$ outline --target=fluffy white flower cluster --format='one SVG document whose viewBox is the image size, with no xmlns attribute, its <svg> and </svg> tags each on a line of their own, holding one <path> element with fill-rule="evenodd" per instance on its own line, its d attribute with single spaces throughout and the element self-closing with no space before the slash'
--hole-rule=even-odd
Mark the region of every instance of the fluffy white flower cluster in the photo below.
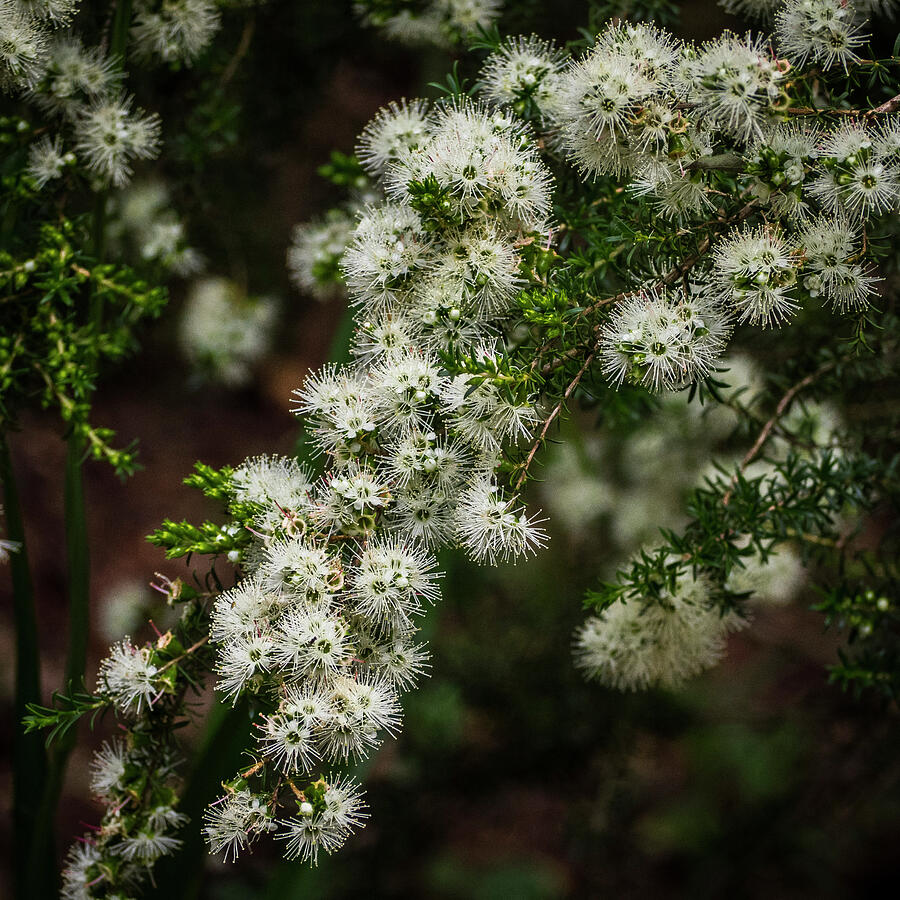
<svg viewBox="0 0 900 900">
<path fill-rule="evenodd" d="M 90 840 L 74 844 L 68 853 L 62 875 L 61 897 L 65 900 L 80 900 L 93 896 L 92 887 L 102 890 L 111 879 L 117 887 L 137 890 L 146 879 L 148 870 L 158 859 L 176 852 L 183 842 L 173 835 L 188 819 L 173 807 L 175 793 L 170 783 L 176 763 L 172 756 L 149 751 L 138 744 L 116 740 L 105 744 L 95 755 L 91 765 L 91 787 L 97 797 L 108 807 L 100 827 Z M 129 809 L 134 796 L 145 791 L 153 792 L 145 814 L 135 816 Z M 153 770 L 152 779 L 147 776 L 148 766 Z"/>
<path fill-rule="evenodd" d="M 545 228 L 549 209 L 549 176 L 525 132 L 507 116 L 468 102 L 441 106 L 431 112 L 420 102 L 385 109 L 361 137 L 361 155 L 370 172 L 383 181 L 388 199 L 364 211 L 342 262 L 352 301 L 359 307 L 354 365 L 320 369 L 297 393 L 295 411 L 303 416 L 309 440 L 327 460 L 325 473 L 315 480 L 292 458 L 264 457 L 249 460 L 231 475 L 232 513 L 257 537 L 252 547 L 238 555 L 244 578 L 215 600 L 210 634 L 217 649 L 218 689 L 231 700 L 251 692 L 264 703 L 255 750 L 262 767 L 295 786 L 299 811 L 289 819 L 278 818 L 279 801 L 266 784 L 240 777 L 207 813 L 207 834 L 212 848 L 231 858 L 266 831 L 286 841 L 286 855 L 315 861 L 318 851 L 333 852 L 364 818 L 357 788 L 335 776 L 316 775 L 364 757 L 401 726 L 400 693 L 412 687 L 427 665 L 427 652 L 416 638 L 420 613 L 439 598 L 436 565 L 429 549 L 455 542 L 477 558 L 495 563 L 533 550 L 545 540 L 539 528 L 501 488 L 494 473 L 503 447 L 529 435 L 539 416 L 530 398 L 510 395 L 501 379 L 447 374 L 436 353 L 458 349 L 489 369 L 502 363 L 500 349 L 485 339 L 490 332 L 500 337 L 519 278 L 518 242 Z"/>
<path fill-rule="evenodd" d="M 565 69 L 566 54 L 549 42 L 532 35 L 528 37 L 509 37 L 486 61 L 480 73 L 481 92 L 487 101 L 498 106 L 510 106 L 517 115 L 532 119 L 530 113 L 535 112 L 538 120 L 545 120 L 555 101 L 555 94 L 560 85 L 560 77 Z"/>
<path fill-rule="evenodd" d="M 205 260 L 199 252 L 188 244 L 185 225 L 172 205 L 171 193 L 163 181 L 155 179 L 130 183 L 125 190 L 111 198 L 108 204 L 110 214 L 106 237 L 110 247 L 123 252 L 126 244 L 141 261 L 157 263 L 164 271 L 183 277 L 196 274 L 204 268 Z"/>
<path fill-rule="evenodd" d="M 796 64 L 814 62 L 826 69 L 838 64 L 844 67 L 858 59 L 855 49 L 865 44 L 868 38 L 864 30 L 854 3 L 847 0 L 788 0 L 775 16 L 776 36 L 780 52 L 788 56 Z"/>
<path fill-rule="evenodd" d="M 85 47 L 71 22 L 79 5 L 78 0 L 0 0 L 0 90 L 19 94 L 57 119 L 58 130 L 37 140 L 30 150 L 30 173 L 39 189 L 62 177 L 68 168 L 80 162 L 101 184 L 121 187 L 130 180 L 134 161 L 156 157 L 160 143 L 160 119 L 135 107 L 133 98 L 123 91 L 120 61 L 108 58 L 106 46 Z M 135 3 L 130 39 L 134 55 L 141 59 L 189 65 L 208 45 L 219 27 L 219 10 L 215 0 L 141 0 Z"/>
<path fill-rule="evenodd" d="M 164 650 L 170 634 L 156 643 L 137 648 L 127 637 L 113 647 L 98 672 L 98 695 L 110 701 L 133 730 L 104 744 L 94 755 L 90 768 L 92 791 L 106 808 L 99 827 L 70 849 L 62 874 L 62 898 L 75 900 L 108 895 L 111 882 L 119 890 L 139 891 L 155 861 L 178 850 L 182 843 L 175 833 L 188 821 L 186 816 L 177 811 L 176 770 L 179 759 L 172 742 L 141 726 L 150 710 L 172 687 L 167 675 L 175 671 L 160 660 L 159 651 Z"/>
<path fill-rule="evenodd" d="M 408 45 L 433 45 L 443 48 L 449 48 L 476 34 L 479 28 L 489 28 L 498 17 L 502 7 L 502 0 L 427 0 L 416 8 L 404 2 L 374 2 L 370 0 L 357 0 L 355 7 L 357 13 L 366 24 L 379 28 L 386 37 Z"/>
<path fill-rule="evenodd" d="M 101 48 L 86 48 L 67 25 L 68 18 L 39 17 L 38 6 L 14 0 L 3 0 L 0 4 L 0 86 L 9 91 L 27 91 L 28 100 L 58 119 L 59 132 L 41 138 L 31 149 L 30 171 L 39 188 L 61 177 L 66 169 L 78 160 L 103 183 L 121 187 L 129 180 L 134 160 L 152 158 L 158 150 L 160 126 L 158 117 L 134 108 L 133 99 L 122 91 L 120 74 Z"/>
<path fill-rule="evenodd" d="M 247 384 L 251 380 L 254 365 L 258 363 L 270 346 L 278 313 L 278 301 L 273 297 L 250 297 L 235 283 L 220 277 L 208 277 L 194 282 L 185 302 L 179 325 L 179 341 L 185 357 L 200 375 L 231 387 Z"/>
<path fill-rule="evenodd" d="M 324 302 L 345 292 L 340 267 L 340 261 L 353 233 L 354 219 L 341 209 L 332 209 L 322 221 L 305 223 L 295 226 L 290 247 L 287 252 L 287 264 L 290 277 L 298 289 Z"/>
<path fill-rule="evenodd" d="M 687 570 L 680 570 L 675 577 L 672 588 L 661 588 L 659 598 L 632 597 L 614 603 L 600 614 L 589 618 L 576 634 L 574 649 L 576 663 L 588 677 L 620 690 L 635 690 L 653 687 L 678 688 L 688 679 L 713 666 L 723 654 L 728 633 L 743 627 L 745 621 L 734 613 L 724 614 L 709 602 L 709 587 L 701 575 L 696 577 Z"/>
<path fill-rule="evenodd" d="M 626 174 L 667 182 L 665 160 L 674 152 L 681 159 L 683 144 L 695 153 L 708 143 L 695 135 L 705 132 L 719 132 L 740 145 L 759 135 L 782 106 L 784 67 L 772 57 L 760 40 L 728 34 L 699 47 L 681 42 L 652 25 L 627 25 L 609 26 L 584 57 L 570 65 L 559 79 L 549 112 L 564 153 L 587 175 Z"/>
<path fill-rule="evenodd" d="M 602 333 L 601 346 L 604 371 L 614 383 L 628 382 L 643 385 L 653 390 L 663 388 L 678 389 L 706 376 L 725 348 L 731 331 L 729 314 L 709 295 L 699 294 L 689 297 L 682 288 L 672 292 L 645 291 L 630 296 L 616 306 Z"/>
<path fill-rule="evenodd" d="M 845 0 L 837 0 L 824 4 L 819 0 L 719 0 L 719 5 L 729 12 L 769 22 L 783 9 L 805 6 L 807 10 L 806 16 L 810 19 L 819 19 L 823 24 L 829 22 L 832 16 L 826 11 L 828 7 L 840 7 L 847 12 L 845 16 L 835 16 L 839 21 L 854 16 L 867 17 L 873 15 L 892 16 L 896 14 L 898 5 L 897 0 Z"/>
<path fill-rule="evenodd" d="M 219 11 L 214 0 L 165 0 L 161 3 L 151 0 L 139 0 L 135 5 L 134 23 L 131 30 L 131 37 L 139 57 L 169 63 L 178 62 L 189 65 L 208 46 L 220 25 Z"/>
</svg>

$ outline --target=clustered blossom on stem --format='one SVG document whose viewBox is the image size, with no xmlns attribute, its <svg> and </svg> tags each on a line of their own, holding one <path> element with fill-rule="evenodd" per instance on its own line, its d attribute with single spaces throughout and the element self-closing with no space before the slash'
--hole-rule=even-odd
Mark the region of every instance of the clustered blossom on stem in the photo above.
<svg viewBox="0 0 900 900">
<path fill-rule="evenodd" d="M 839 312 L 863 310 L 876 280 L 860 261 L 867 219 L 896 209 L 900 195 L 900 126 L 892 115 L 811 129 L 788 118 L 791 65 L 760 38 L 730 34 L 696 47 L 651 26 L 622 24 L 608 27 L 578 61 L 535 38 L 507 41 L 487 60 L 481 82 L 482 101 L 461 97 L 430 107 L 423 101 L 393 103 L 379 113 L 361 135 L 356 155 L 377 187 L 349 237 L 340 228 L 300 229 L 289 259 L 295 281 L 308 289 L 332 279 L 338 265 L 357 319 L 350 365 L 323 367 L 295 392 L 295 409 L 324 470 L 318 477 L 290 457 L 260 456 L 229 472 L 221 492 L 232 520 L 203 547 L 240 566 L 238 582 L 211 603 L 209 638 L 215 652 L 216 690 L 230 703 L 250 695 L 259 709 L 251 758 L 205 813 L 205 832 L 212 850 L 232 860 L 266 833 L 283 842 L 286 856 L 312 861 L 339 848 L 366 817 L 360 789 L 340 769 L 364 758 L 401 727 L 401 697 L 427 669 L 428 654 L 418 637 L 418 618 L 440 597 L 434 550 L 458 545 L 479 561 L 497 564 L 538 550 L 546 536 L 509 488 L 507 459 L 521 442 L 537 448 L 553 418 L 515 361 L 518 295 L 530 283 L 525 248 L 552 246 L 552 177 L 541 150 L 586 179 L 618 177 L 668 220 L 705 231 L 694 258 L 641 266 L 621 294 L 575 315 L 603 309 L 590 323 L 594 354 L 609 381 L 676 391 L 713 372 L 735 326 L 786 326 L 811 298 L 821 298 Z M 587 622 L 576 638 L 576 659 L 586 673 L 616 687 L 674 686 L 716 662 L 741 618 L 718 607 L 718 585 L 680 559 L 658 559 L 661 580 L 645 595 L 622 583 L 619 599 Z M 166 693 L 163 662 L 152 647 L 136 648 L 128 639 L 115 646 L 100 672 L 103 695 L 129 715 L 146 716 Z M 150 859 L 167 850 L 167 834 L 150 833 L 126 858 Z M 735 182 L 723 203 L 719 167 L 731 172 Z M 853 63 L 852 54 L 834 52 L 824 63 Z M 97 782 L 105 791 L 117 768 Z M 542 130 L 540 144 L 524 119 Z"/>
<path fill-rule="evenodd" d="M 724 614 L 709 603 L 710 588 L 702 576 L 695 576 L 687 568 L 680 568 L 671 576 L 673 584 L 661 587 L 658 598 L 629 597 L 614 603 L 597 616 L 590 617 L 576 633 L 574 650 L 576 663 L 588 677 L 621 690 L 636 690 L 657 686 L 674 688 L 716 663 L 724 653 L 727 634 L 742 627 L 746 622 L 734 612 Z"/>
<path fill-rule="evenodd" d="M 326 472 L 317 479 L 289 458 L 261 457 L 248 461 L 231 475 L 231 510 L 255 536 L 252 546 L 240 551 L 243 579 L 213 604 L 211 635 L 217 649 L 218 688 L 229 701 L 253 693 L 266 709 L 257 723 L 256 763 L 237 775 L 206 815 L 206 829 L 211 848 L 231 859 L 265 832 L 285 842 L 285 855 L 315 861 L 319 852 L 334 852 L 365 817 L 358 787 L 337 773 L 346 763 L 362 759 L 401 726 L 400 694 L 414 686 L 429 658 L 417 636 L 419 616 L 440 597 L 433 548 L 457 543 L 478 559 L 496 562 L 532 552 L 545 541 L 542 532 L 495 475 L 502 449 L 530 436 L 540 417 L 531 397 L 512 397 L 495 381 L 446 372 L 438 354 L 460 349 L 484 363 L 497 359 L 515 291 L 520 283 L 518 242 L 547 229 L 550 178 L 526 131 L 510 117 L 465 100 L 428 109 L 421 101 L 385 109 L 362 135 L 360 155 L 371 175 L 381 180 L 387 199 L 363 211 L 343 258 L 344 278 L 357 311 L 356 363 L 319 370 L 296 393 L 295 411 L 303 416 L 308 439 L 325 460 Z"/>
</svg>

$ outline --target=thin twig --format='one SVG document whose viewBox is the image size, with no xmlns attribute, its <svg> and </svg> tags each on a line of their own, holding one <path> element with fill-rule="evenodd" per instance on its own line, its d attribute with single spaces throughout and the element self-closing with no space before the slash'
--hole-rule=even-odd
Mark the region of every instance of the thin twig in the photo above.
<svg viewBox="0 0 900 900">
<path fill-rule="evenodd" d="M 751 448 L 747 452 L 732 480 L 732 484 L 723 497 L 723 505 L 728 506 L 739 476 L 759 454 L 771 435 L 774 428 L 786 412 L 793 399 L 803 390 L 809 386 L 837 365 L 837 360 L 832 360 L 806 376 L 790 388 L 783 396 L 779 402 L 772 416 L 764 425 Z"/>
<path fill-rule="evenodd" d="M 184 659 L 209 642 L 210 636 L 206 635 L 188 648 L 181 654 L 169 661 L 159 668 L 157 674 L 162 672 Z"/>
<path fill-rule="evenodd" d="M 595 356 L 596 351 L 591 351 L 586 358 L 577 374 L 567 387 L 563 395 L 544 422 L 541 432 L 531 448 L 518 478 L 514 486 L 514 491 L 518 492 L 527 477 L 528 470 L 538 450 L 542 445 L 551 425 L 561 412 L 562 408 L 577 386 Z"/>
</svg>

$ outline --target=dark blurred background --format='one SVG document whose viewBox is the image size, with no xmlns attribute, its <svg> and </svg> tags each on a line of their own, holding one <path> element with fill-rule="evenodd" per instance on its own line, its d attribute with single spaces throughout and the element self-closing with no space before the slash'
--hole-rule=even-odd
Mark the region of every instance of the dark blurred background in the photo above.
<svg viewBox="0 0 900 900">
<path fill-rule="evenodd" d="M 376 755 L 363 773 L 373 818 L 345 849 L 313 870 L 282 862 L 270 845 L 228 867 L 206 857 L 195 840 L 174 867 L 160 866 L 156 895 L 220 900 L 369 897 L 545 900 L 574 897 L 863 898 L 895 895 L 900 831 L 900 725 L 895 708 L 852 698 L 825 683 L 837 647 L 805 594 L 788 606 L 761 608 L 751 628 L 733 637 L 725 662 L 682 692 L 623 695 L 584 682 L 570 662 L 571 631 L 583 619 L 582 594 L 612 562 L 602 526 L 576 538 L 551 524 L 552 546 L 535 560 L 510 569 L 478 570 L 453 554 L 444 555 L 444 599 L 423 624 L 433 652 L 431 677 L 407 698 L 405 731 Z M 360 28 L 348 2 L 272 2 L 255 9 L 251 46 L 229 88 L 230 107 L 196 126 L 198 135 L 221 140 L 207 160 L 185 150 L 162 170 L 211 273 L 234 278 L 256 293 L 279 293 L 285 302 L 278 343 L 257 370 L 253 385 L 239 390 L 193 385 L 176 345 L 175 326 L 184 289 L 175 284 L 171 310 L 142 335 L 142 352 L 101 380 L 93 420 L 139 442 L 142 471 L 124 483 L 99 464 L 86 466 L 94 616 L 89 685 L 108 644 L 126 632 L 144 639 L 143 607 L 165 622 L 146 585 L 157 570 L 172 578 L 190 574 L 183 564 L 167 562 L 144 538 L 165 517 L 196 520 L 219 512 L 180 482 L 197 459 L 219 467 L 258 453 L 290 453 L 298 440 L 298 424 L 288 411 L 289 392 L 329 354 L 344 313 L 340 300 L 322 305 L 290 289 L 283 262 L 292 227 L 337 203 L 335 189 L 315 173 L 333 148 L 349 153 L 366 121 L 389 99 L 421 95 L 426 81 L 442 80 L 453 60 L 444 54 L 395 46 Z M 66 630 L 62 481 L 65 448 L 56 419 L 32 413 L 11 443 L 22 490 L 38 598 L 45 689 L 60 687 Z M 204 737 L 205 722 L 185 732 L 184 743 L 199 773 L 186 804 L 197 809 L 237 764 L 248 722 L 241 709 L 215 717 L 213 735 Z M 91 732 L 83 725 L 57 823 L 59 853 L 101 813 L 87 787 L 90 754 L 115 727 L 110 717 Z M 587 22 L 587 4 L 570 0 L 548 4 L 510 2 L 503 28 L 571 41 Z M 152 88 L 167 124 L 203 115 L 203 79 L 189 71 L 168 73 Z M 5 576 L 0 639 L 3 759 L 8 759 L 12 728 L 13 647 Z M 740 24 L 709 1 L 680 3 L 679 33 L 701 39 Z M 233 54 L 246 20 L 228 18 L 216 45 Z M 0 771 L 4 808 L 10 803 L 9 770 Z M 0 826 L 8 847 L 8 808 Z"/>
</svg>

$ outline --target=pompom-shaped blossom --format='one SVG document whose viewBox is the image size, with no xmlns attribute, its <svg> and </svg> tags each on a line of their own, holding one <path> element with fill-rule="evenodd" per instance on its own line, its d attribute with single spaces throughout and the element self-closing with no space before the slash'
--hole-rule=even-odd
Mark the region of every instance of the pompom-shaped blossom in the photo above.
<svg viewBox="0 0 900 900">
<path fill-rule="evenodd" d="M 896 208 L 900 199 L 900 129 L 893 117 L 876 132 L 859 122 L 846 122 L 826 133 L 819 150 L 819 161 L 822 171 L 811 187 L 811 192 L 828 212 L 842 211 L 854 219 L 862 220 Z"/>
<path fill-rule="evenodd" d="M 796 220 L 808 214 L 809 208 L 804 199 L 803 190 L 810 169 L 818 155 L 818 145 L 822 136 L 817 128 L 795 123 L 788 123 L 780 125 L 761 138 L 748 154 L 747 171 L 754 176 L 753 192 L 760 201 L 770 207 L 776 215 Z"/>
<path fill-rule="evenodd" d="M 344 276 L 355 303 L 365 307 L 369 316 L 376 316 L 405 297 L 411 278 L 429 262 L 429 243 L 417 213 L 407 206 L 400 204 L 386 204 L 376 208 L 370 208 L 361 219 L 343 256 L 342 265 Z"/>
<path fill-rule="evenodd" d="M 725 347 L 730 333 L 728 317 L 719 304 L 703 294 L 689 297 L 681 290 L 668 292 L 645 291 L 630 296 L 616 306 L 609 320 L 604 324 L 601 340 L 602 362 L 605 373 L 615 383 L 627 381 L 657 390 L 664 389 L 675 390 L 707 375 Z"/>
<path fill-rule="evenodd" d="M 735 14 L 768 21 L 785 0 L 719 0 L 719 4 L 728 12 Z"/>
<path fill-rule="evenodd" d="M 167 0 L 159 6 L 144 0 L 137 5 L 131 34 L 138 56 L 146 59 L 155 58 L 165 63 L 178 62 L 190 65 L 208 45 L 220 26 L 219 12 L 215 3 L 210 0 Z"/>
<path fill-rule="evenodd" d="M 387 484 L 375 473 L 354 461 L 338 473 L 325 477 L 320 481 L 317 491 L 317 502 L 312 516 L 321 527 L 341 532 L 348 535 L 368 535 L 374 530 L 378 516 L 390 504 L 391 496 Z"/>
<path fill-rule="evenodd" d="M 287 263 L 291 280 L 302 291 L 322 301 L 341 295 L 345 288 L 340 266 L 341 260 L 353 233 L 354 223 L 348 214 L 339 209 L 330 210 L 324 220 L 294 226 L 292 242 L 287 252 Z"/>
<path fill-rule="evenodd" d="M 45 136 L 33 144 L 29 149 L 29 159 L 28 172 L 35 181 L 40 189 L 50 182 L 61 177 L 66 166 L 75 163 L 75 156 L 70 152 L 64 152 L 61 138 L 58 134 L 53 137 Z"/>
<path fill-rule="evenodd" d="M 34 90 L 35 99 L 40 106 L 53 113 L 72 117 L 81 110 L 84 103 L 97 102 L 111 93 L 121 80 L 121 74 L 97 47 L 85 48 L 79 39 L 68 33 L 54 38 L 50 47 L 46 73 Z"/>
<path fill-rule="evenodd" d="M 665 145 L 671 130 L 680 126 L 671 95 L 676 53 L 673 40 L 653 26 L 640 24 L 611 27 L 599 36 L 597 44 L 560 78 L 559 94 L 552 107 L 558 123 L 563 146 L 576 166 L 588 174 L 630 172 L 642 162 L 645 152 Z"/>
<path fill-rule="evenodd" d="M 395 161 L 405 152 L 416 149 L 427 137 L 429 129 L 427 100 L 392 102 L 386 107 L 382 108 L 368 124 L 360 136 L 356 149 L 356 155 L 365 169 L 375 176 L 381 176 L 389 164 Z"/>
<path fill-rule="evenodd" d="M 211 640 L 218 644 L 224 644 L 230 641 L 250 637 L 261 633 L 280 608 L 281 602 L 280 594 L 267 591 L 260 582 L 259 577 L 243 578 L 239 584 L 218 596 L 213 607 L 210 631 Z"/>
<path fill-rule="evenodd" d="M 158 116 L 133 109 L 133 101 L 131 97 L 123 95 L 119 97 L 98 101 L 79 113 L 75 122 L 76 150 L 91 171 L 97 174 L 101 180 L 120 188 L 129 180 L 132 173 L 131 163 L 136 159 L 149 159 L 155 157 L 159 146 L 160 121 Z"/>
<path fill-rule="evenodd" d="M 278 310 L 277 300 L 272 297 L 255 297 L 246 295 L 238 285 L 225 278 L 202 278 L 193 284 L 186 300 L 179 327 L 179 337 L 183 352 L 200 376 L 234 387 L 246 384 L 252 380 L 254 365 L 260 361 L 270 347 Z"/>
<path fill-rule="evenodd" d="M 9 91 L 18 91 L 33 87 L 43 74 L 47 65 L 48 49 L 48 39 L 43 27 L 17 0 L 0 0 L 0 88 Z"/>
<path fill-rule="evenodd" d="M 807 580 L 808 572 L 799 555 L 786 543 L 773 548 L 765 561 L 757 554 L 741 559 L 743 566 L 733 568 L 725 585 L 727 589 L 736 593 L 751 592 L 751 600 L 778 605 L 788 604 L 795 598 Z"/>
<path fill-rule="evenodd" d="M 441 383 L 440 371 L 436 362 L 427 356 L 411 351 L 386 357 L 377 364 L 370 373 L 372 402 L 384 424 L 383 428 L 393 434 L 404 433 L 408 428 L 424 428 L 437 404 Z"/>
<path fill-rule="evenodd" d="M 725 307 L 734 309 L 741 322 L 768 327 L 777 327 L 789 320 L 799 307 L 796 298 L 797 266 L 797 250 L 793 243 L 781 233 L 776 230 L 761 226 L 755 229 L 747 229 L 721 241 L 714 250 L 714 266 L 709 287 Z"/>
<path fill-rule="evenodd" d="M 724 614 L 709 603 L 709 589 L 702 577 L 695 578 L 688 572 L 678 573 L 672 590 L 663 588 L 658 599 L 634 597 L 617 601 L 597 616 L 591 617 L 576 633 L 574 649 L 576 663 L 586 676 L 621 690 L 636 690 L 659 686 L 669 688 L 678 688 L 689 678 L 713 666 L 723 655 L 727 633 L 741 627 L 744 621 L 734 613 Z"/>
<path fill-rule="evenodd" d="M 335 674 L 344 667 L 352 657 L 352 644 L 345 622 L 335 614 L 324 603 L 312 607 L 300 606 L 292 608 L 280 619 L 273 637 L 272 663 L 278 667 L 290 669 L 297 677 L 325 677 Z"/>
<path fill-rule="evenodd" d="M 263 674 L 270 670 L 273 664 L 274 645 L 271 635 L 265 632 L 236 635 L 220 648 L 216 668 L 219 678 L 216 688 L 234 703 L 245 690 L 256 690 L 261 686 Z"/>
<path fill-rule="evenodd" d="M 274 455 L 264 455 L 248 459 L 232 473 L 232 483 L 235 499 L 242 503 L 252 503 L 262 508 L 259 516 L 255 518 L 255 524 L 267 532 L 279 529 L 291 533 L 304 530 L 303 517 L 311 507 L 312 480 L 308 471 L 294 458 Z"/>
<path fill-rule="evenodd" d="M 275 541 L 266 547 L 259 565 L 258 574 L 264 588 L 268 591 L 295 596 L 308 602 L 319 602 L 342 587 L 344 575 L 339 555 L 328 553 L 328 549 L 299 537 L 291 537 L 285 540 Z"/>
<path fill-rule="evenodd" d="M 264 795 L 257 795 L 246 789 L 230 791 L 209 806 L 204 814 L 204 832 L 212 854 L 224 853 L 224 861 L 234 861 L 240 853 L 262 833 L 274 829 L 276 825 L 268 810 L 267 799 Z"/>
<path fill-rule="evenodd" d="M 379 360 L 382 356 L 400 353 L 420 344 L 416 326 L 407 316 L 395 314 L 369 319 L 362 322 L 354 335 L 353 354 L 363 366 Z"/>
<path fill-rule="evenodd" d="M 456 516 L 457 530 L 460 543 L 474 559 L 494 565 L 501 561 L 505 562 L 526 553 L 534 553 L 547 542 L 546 533 L 539 527 L 538 520 L 528 517 L 523 508 L 515 506 L 516 497 L 505 497 L 499 486 L 489 478 L 478 481 L 461 496 Z"/>
<path fill-rule="evenodd" d="M 68 24 L 77 11 L 81 0 L 18 0 L 20 6 L 30 15 L 37 19 L 44 20 L 50 25 L 57 26 Z"/>
<path fill-rule="evenodd" d="M 819 64 L 826 69 L 838 64 L 844 67 L 858 59 L 855 49 L 865 44 L 868 38 L 856 18 L 854 6 L 846 0 L 786 0 L 785 4 L 776 14 L 776 34 L 780 52 L 789 58 L 794 65 L 801 65 L 809 61 Z"/>
<path fill-rule="evenodd" d="M 436 584 L 435 560 L 417 545 L 382 539 L 371 543 L 361 551 L 354 563 L 349 593 L 357 613 L 378 629 L 388 628 L 392 631 L 401 631 L 409 626 L 412 616 L 421 612 L 422 600 L 433 603 L 440 594 Z"/>
<path fill-rule="evenodd" d="M 502 106 L 510 106 L 518 115 L 528 117 L 536 114 L 538 118 L 545 117 L 559 86 L 559 76 L 563 70 L 566 54 L 551 43 L 533 35 L 529 37 L 510 37 L 489 56 L 481 70 L 480 79 L 482 96 L 490 103 Z"/>
<path fill-rule="evenodd" d="M 785 67 L 772 57 L 762 42 L 749 36 L 742 37 L 728 33 L 698 49 L 686 48 L 680 67 L 681 90 L 687 102 L 696 105 L 697 111 L 707 123 L 739 141 L 746 142 L 762 133 L 763 126 L 783 104 L 782 84 L 785 72 Z"/>
<path fill-rule="evenodd" d="M 444 298 L 455 297 L 457 308 L 471 308 L 487 316 L 506 312 L 521 281 L 518 257 L 512 241 L 497 230 L 477 225 L 461 232 L 446 234 L 446 248 L 435 255 L 429 274 L 429 282 L 422 288 L 436 293 L 435 285 L 439 285 Z"/>
<path fill-rule="evenodd" d="M 472 220 L 487 220 L 526 231 L 542 230 L 550 210 L 550 172 L 539 158 L 533 142 L 525 133 L 521 125 L 500 111 L 490 111 L 473 102 L 461 100 L 441 107 L 434 115 L 431 135 L 416 148 L 405 151 L 385 174 L 385 186 L 389 197 L 401 203 L 415 203 L 434 229 L 447 222 L 463 225 Z"/>
<path fill-rule="evenodd" d="M 128 753 L 124 742 L 120 741 L 104 742 L 101 748 L 94 756 L 91 762 L 91 788 L 95 795 L 104 800 L 109 800 L 121 789 L 126 770 Z"/>
<path fill-rule="evenodd" d="M 138 714 L 149 705 L 160 690 L 157 681 L 159 670 L 152 660 L 152 647 L 135 647 L 127 637 L 110 649 L 110 654 L 101 662 L 98 677 L 101 692 L 109 697 L 121 711 Z"/>
<path fill-rule="evenodd" d="M 808 223 L 799 234 L 798 238 L 803 248 L 806 274 L 803 281 L 804 286 L 813 296 L 822 295 L 841 311 L 861 309 L 865 307 L 878 279 L 869 273 L 857 260 L 859 253 L 859 232 L 841 216 L 816 218 Z"/>
<path fill-rule="evenodd" d="M 300 806 L 299 815 L 277 823 L 283 830 L 275 837 L 286 842 L 285 853 L 287 859 L 298 859 L 316 864 L 320 849 L 330 854 L 341 847 L 352 832 L 362 824 L 367 817 L 361 791 L 353 779 L 329 776 L 327 781 L 321 780 L 311 785 L 310 795 L 316 798 L 317 803 L 304 802 Z"/>
</svg>

